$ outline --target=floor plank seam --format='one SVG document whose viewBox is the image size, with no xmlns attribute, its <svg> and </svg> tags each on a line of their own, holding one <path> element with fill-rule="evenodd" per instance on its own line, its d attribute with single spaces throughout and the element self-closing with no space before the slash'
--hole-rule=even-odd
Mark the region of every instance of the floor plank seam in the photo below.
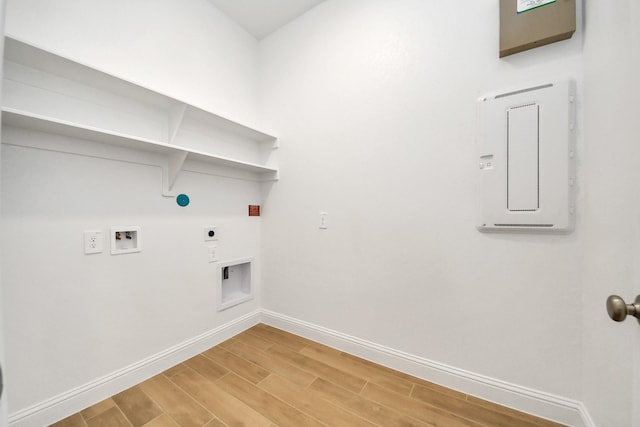
<svg viewBox="0 0 640 427">
<path fill-rule="evenodd" d="M 256 386 L 260 390 L 275 399 L 281 402 L 281 403 L 294 411 L 301 413 L 317 422 L 326 427 L 331 427 L 316 418 L 310 414 L 307 413 L 300 408 L 296 407 L 270 392 L 259 387 L 258 384 L 254 384 L 241 377 L 240 377 L 248 383 Z M 262 412 L 261 411 L 261 415 L 268 419 L 274 423 L 278 420 L 273 419 L 273 417 L 266 413 Z M 249 402 L 244 401 L 245 404 L 249 405 Z M 242 401 L 239 397 L 235 397 Z"/>
<path fill-rule="evenodd" d="M 412 383 L 411 388 L 409 392 L 409 396 L 411 397 L 415 397 L 413 396 L 416 385 L 415 383 Z"/>
<path fill-rule="evenodd" d="M 83 422 L 84 427 L 88 427 L 88 421 L 81 413 L 81 419 Z"/>
<path fill-rule="evenodd" d="M 115 407 L 121 414 L 128 423 L 130 427 L 134 427 L 134 425 L 117 403 L 113 402 L 115 403 Z"/>
<path fill-rule="evenodd" d="M 365 381 L 365 382 L 358 392 L 355 394 L 362 396 L 362 393 L 367 385 L 369 384 L 369 381 Z"/>
<path fill-rule="evenodd" d="M 167 379 L 171 382 L 171 384 L 188 396 L 195 402 L 211 415 L 212 417 L 208 422 L 208 423 L 215 419 L 217 419 L 221 421 L 218 416 L 207 408 L 185 389 L 184 389 L 178 384 L 170 378 Z"/>
</svg>

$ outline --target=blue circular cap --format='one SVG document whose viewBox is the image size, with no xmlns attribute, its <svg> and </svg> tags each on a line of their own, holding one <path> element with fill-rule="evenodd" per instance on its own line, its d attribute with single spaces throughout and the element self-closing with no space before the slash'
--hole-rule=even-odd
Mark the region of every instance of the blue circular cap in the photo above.
<svg viewBox="0 0 640 427">
<path fill-rule="evenodd" d="M 185 194 L 179 194 L 176 200 L 178 205 L 182 207 L 185 207 L 189 205 L 190 201 L 189 197 Z"/>
</svg>

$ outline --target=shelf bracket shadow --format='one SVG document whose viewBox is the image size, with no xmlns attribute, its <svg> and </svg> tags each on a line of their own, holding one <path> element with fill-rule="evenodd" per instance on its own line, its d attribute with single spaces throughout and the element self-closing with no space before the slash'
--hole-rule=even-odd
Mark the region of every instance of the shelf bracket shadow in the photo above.
<svg viewBox="0 0 640 427">
<path fill-rule="evenodd" d="M 188 152 L 186 151 L 178 151 L 169 155 L 168 155 L 166 163 L 163 167 L 163 184 L 162 195 L 166 197 L 172 197 L 176 195 L 173 189 L 174 184 L 187 156 Z"/>
</svg>

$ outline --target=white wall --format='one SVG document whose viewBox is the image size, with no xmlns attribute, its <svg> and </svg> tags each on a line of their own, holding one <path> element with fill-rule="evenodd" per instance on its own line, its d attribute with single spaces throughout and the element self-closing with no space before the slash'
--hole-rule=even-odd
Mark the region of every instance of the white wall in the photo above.
<svg viewBox="0 0 640 427">
<path fill-rule="evenodd" d="M 475 129 L 476 99 L 485 92 L 570 77 L 578 81 L 578 115 L 582 114 L 582 28 L 569 40 L 503 59 L 498 58 L 498 6 L 496 1 L 446 2 L 363 0 L 329 0 L 263 41 L 260 46 L 261 101 L 266 117 L 279 131 L 282 147 L 278 156 L 283 180 L 269 192 L 263 226 L 265 308 L 447 365 L 523 386 L 579 400 L 581 391 L 581 258 L 584 235 L 582 184 L 579 189 L 577 231 L 567 235 L 513 234 L 482 234 L 475 230 L 476 188 Z M 327 231 L 318 230 L 319 211 L 329 212 Z M 583 156 L 582 123 L 578 126 L 578 157 Z"/>
<path fill-rule="evenodd" d="M 638 190 L 640 154 L 638 119 L 640 111 L 637 80 L 640 69 L 640 5 L 633 1 L 608 2 L 589 1 L 587 5 L 585 49 L 585 151 L 583 167 L 585 171 L 585 251 L 583 265 L 584 402 L 599 426 L 640 426 L 640 337 L 635 319 L 627 319 L 623 324 L 616 324 L 606 316 L 605 301 L 609 294 L 618 294 L 630 303 L 640 291 L 640 194 Z"/>
<path fill-rule="evenodd" d="M 206 0 L 169 1 L 143 0 L 130 1 L 66 0 L 56 1 L 30 0 L 9 0 L 7 10 L 6 34 L 25 40 L 99 69 L 232 119 L 250 124 L 256 122 L 256 40 Z"/>
<path fill-rule="evenodd" d="M 0 364 L 3 370 L 5 369 L 5 354 L 4 347 L 5 349 L 4 336 L 4 310 L 0 315 Z M 5 388 L 0 399 L 0 426 L 5 427 L 8 421 L 8 417 L 7 400 L 6 396 L 7 392 Z M 2 0 L 0 3 L 0 34 L 4 34 L 4 27 L 5 7 L 6 3 Z M 0 308 L 3 308 L 3 296 L 2 273 L 2 264 L 1 251 L 0 254 Z M 1 172 L 0 174 L 0 195 L 2 190 Z M 0 172 L 2 167 L 1 150 L 0 151 Z M 1 45 L 0 50 L 4 54 L 4 44 Z M 0 99 L 3 97 L 0 89 Z M 1 203 L 1 196 L 0 198 L 0 205 Z"/>
<path fill-rule="evenodd" d="M 9 409 L 11 415 L 78 387 L 191 339 L 259 307 L 259 299 L 220 313 L 215 313 L 214 265 L 207 261 L 207 244 L 203 240 L 203 226 L 218 225 L 220 233 L 218 256 L 223 260 L 255 255 L 259 273 L 260 219 L 246 217 L 247 204 L 261 204 L 260 186 L 252 182 L 184 172 L 178 178 L 175 189 L 192 197 L 188 208 L 179 208 L 174 199 L 161 197 L 161 170 L 157 167 L 49 152 L 12 146 L 2 146 L 2 245 L 4 306 L 7 346 L 7 382 L 10 388 Z M 7 13 L 7 34 L 14 36 L 240 121 L 256 119 L 256 40 L 219 13 L 207 0 L 171 1 L 19 1 L 9 1 Z M 143 252 L 111 257 L 107 241 L 103 254 L 83 255 L 82 230 L 99 229 L 106 234 L 110 226 L 137 225 L 142 227 Z M 259 274 L 255 274 L 254 286 L 260 288 Z"/>
</svg>

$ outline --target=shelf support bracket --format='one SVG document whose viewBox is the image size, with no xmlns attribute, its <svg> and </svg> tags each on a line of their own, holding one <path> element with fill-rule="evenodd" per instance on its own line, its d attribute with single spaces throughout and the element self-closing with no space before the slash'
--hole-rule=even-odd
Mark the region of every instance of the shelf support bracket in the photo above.
<svg viewBox="0 0 640 427">
<path fill-rule="evenodd" d="M 163 167 L 163 184 L 162 195 L 166 197 L 171 197 L 175 196 L 175 192 L 173 191 L 173 187 L 180 171 L 186 159 L 188 152 L 186 151 L 178 151 L 167 156 L 166 164 Z"/>
<path fill-rule="evenodd" d="M 182 124 L 187 108 L 187 104 L 180 103 L 172 106 L 169 111 L 169 117 L 168 138 L 167 143 L 172 145 L 174 141 Z"/>
</svg>

